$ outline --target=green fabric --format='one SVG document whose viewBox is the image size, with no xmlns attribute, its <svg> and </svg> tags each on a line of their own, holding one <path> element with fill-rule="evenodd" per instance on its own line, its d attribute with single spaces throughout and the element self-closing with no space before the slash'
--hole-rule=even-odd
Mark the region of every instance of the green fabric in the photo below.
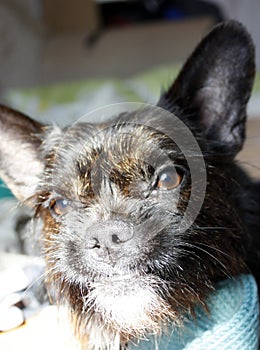
<svg viewBox="0 0 260 350">
<path fill-rule="evenodd" d="M 11 192 L 6 186 L 0 178 L 0 198 L 12 197 L 12 193 Z"/>
<path fill-rule="evenodd" d="M 207 301 L 208 311 L 199 306 L 196 310 L 196 319 L 188 316 L 184 324 L 182 329 L 174 329 L 170 325 L 167 333 L 157 339 L 153 336 L 140 342 L 137 346 L 133 345 L 129 347 L 129 350 L 223 350 L 259 350 L 259 307 L 257 285 L 252 275 L 242 275 L 235 279 L 228 279 L 217 284 L 215 292 L 210 293 Z"/>
</svg>

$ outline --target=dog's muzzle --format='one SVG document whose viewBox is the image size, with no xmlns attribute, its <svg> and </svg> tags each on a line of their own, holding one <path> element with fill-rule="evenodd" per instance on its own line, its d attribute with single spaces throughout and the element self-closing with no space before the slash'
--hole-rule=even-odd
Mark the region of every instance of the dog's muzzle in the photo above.
<svg viewBox="0 0 260 350">
<path fill-rule="evenodd" d="M 97 223 L 88 228 L 86 238 L 86 245 L 85 247 L 91 255 L 93 259 L 99 262 L 103 262 L 108 263 L 111 265 L 115 265 L 118 261 L 121 258 L 128 255 L 136 246 L 136 243 L 134 237 L 134 231 L 132 223 L 116 220 L 108 221 Z"/>
</svg>

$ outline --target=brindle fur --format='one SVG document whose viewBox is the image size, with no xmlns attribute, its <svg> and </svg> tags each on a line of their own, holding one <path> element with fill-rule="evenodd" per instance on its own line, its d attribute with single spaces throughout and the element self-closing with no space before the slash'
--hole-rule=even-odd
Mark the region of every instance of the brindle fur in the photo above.
<svg viewBox="0 0 260 350">
<path fill-rule="evenodd" d="M 159 124 L 165 131 L 174 128 L 174 122 L 165 122 L 162 116 L 154 117 L 152 109 L 122 114 L 106 124 L 98 125 L 82 123 L 63 130 L 42 125 L 2 105 L 0 112 L 1 137 L 0 146 L 0 174 L 19 199 L 34 207 L 36 214 L 44 223 L 42 242 L 48 272 L 46 281 L 50 297 L 54 302 L 69 305 L 72 321 L 83 348 L 96 348 L 89 344 L 99 337 L 97 349 L 112 349 L 118 336 L 122 347 L 131 339 L 145 336 L 150 332 L 156 332 L 160 334 L 169 321 L 179 326 L 186 314 L 194 314 L 194 307 L 199 304 L 206 308 L 206 296 L 213 291 L 217 281 L 251 271 L 259 281 L 258 269 L 259 240 L 257 236 L 260 226 L 259 184 L 254 183 L 236 163 L 234 157 L 243 145 L 245 133 L 246 105 L 250 95 L 254 76 L 254 49 L 251 39 L 245 29 L 237 22 L 228 22 L 216 27 L 202 42 L 188 60 L 174 84 L 161 96 L 158 105 L 179 117 L 195 135 L 204 156 L 207 175 L 206 195 L 200 213 L 191 227 L 184 232 L 179 232 L 178 227 L 186 209 L 191 193 L 191 180 L 188 166 L 185 156 L 167 134 L 157 130 Z M 157 296 L 158 308 L 149 314 L 149 323 L 143 329 L 127 328 L 96 309 L 93 290 L 97 284 L 116 284 L 117 278 L 125 274 L 133 276 L 133 282 L 129 278 L 125 283 L 144 283 L 145 288 L 151 288 Z M 153 157 L 153 147 L 165 152 L 172 163 L 183 168 L 185 174 L 176 211 L 170 214 L 163 205 L 175 197 L 174 191 L 170 195 L 157 190 L 155 197 L 149 189 L 158 168 L 162 166 L 159 158 L 153 166 L 146 161 Z M 99 251 L 100 264 L 92 262 L 93 255 L 88 242 L 88 232 L 103 225 L 109 225 L 111 221 L 131 227 L 134 233 L 131 243 L 119 249 L 113 246 L 110 256 Z M 51 202 L 57 197 L 69 200 L 69 211 L 62 217 L 55 216 L 51 211 Z M 26 174 L 34 164 L 30 186 Z M 167 224 L 161 231 L 156 230 L 164 220 Z M 35 164 L 25 161 L 28 154 Z M 19 165 L 21 172 L 17 173 L 15 164 Z M 123 286 L 125 293 L 129 293 L 127 286 Z M 19 153 L 21 147 L 23 159 Z M 148 120 L 150 127 L 145 126 Z"/>
</svg>

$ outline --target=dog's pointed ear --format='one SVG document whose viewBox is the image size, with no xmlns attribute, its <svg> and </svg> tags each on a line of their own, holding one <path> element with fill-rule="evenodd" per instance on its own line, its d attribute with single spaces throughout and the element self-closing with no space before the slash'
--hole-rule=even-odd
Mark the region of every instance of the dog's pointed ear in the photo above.
<svg viewBox="0 0 260 350">
<path fill-rule="evenodd" d="M 186 111 L 190 122 L 204 132 L 214 151 L 224 153 L 233 156 L 241 149 L 245 136 L 246 106 L 251 93 L 255 73 L 254 52 L 254 46 L 250 36 L 244 27 L 239 23 L 235 21 L 229 21 L 218 25 L 204 38 L 187 61 L 174 83 L 160 98 L 158 105 L 174 113 L 182 112 L 184 116 Z"/>
<path fill-rule="evenodd" d="M 4 106 L 0 106 L 0 176 L 18 199 L 23 201 L 29 198 L 34 194 L 39 181 L 40 174 L 43 172 L 44 163 L 41 157 L 40 150 L 42 142 L 42 136 L 44 132 L 44 126 L 37 122 L 22 114 Z"/>
</svg>

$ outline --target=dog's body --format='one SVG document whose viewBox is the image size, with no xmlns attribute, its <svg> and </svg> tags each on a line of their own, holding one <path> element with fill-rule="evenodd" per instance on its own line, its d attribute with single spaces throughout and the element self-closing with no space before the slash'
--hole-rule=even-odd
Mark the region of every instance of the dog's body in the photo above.
<svg viewBox="0 0 260 350">
<path fill-rule="evenodd" d="M 200 304 L 206 307 L 205 300 L 218 280 L 251 271 L 259 281 L 257 273 L 259 245 L 257 236 L 260 228 L 260 189 L 233 160 L 242 146 L 245 136 L 246 105 L 251 92 L 254 76 L 254 49 L 250 37 L 242 26 L 234 21 L 216 27 L 201 43 L 187 62 L 173 85 L 161 97 L 156 108 L 146 107 L 135 112 L 122 113 L 105 124 L 79 123 L 62 130 L 57 127 L 45 126 L 5 107 L 0 108 L 0 174 L 18 198 L 35 208 L 36 217 L 42 217 L 44 224 L 42 241 L 47 267 L 47 286 L 52 299 L 69 306 L 76 333 L 85 349 L 116 349 L 130 341 L 151 334 L 160 334 L 169 321 L 180 326 L 184 314 L 193 312 L 195 306 Z M 171 133 L 178 124 L 175 117 L 170 118 L 169 113 L 176 115 L 195 137 L 204 158 L 203 163 L 197 149 L 191 148 L 187 155 L 188 136 L 185 126 L 178 140 Z M 203 184 L 192 175 L 192 159 L 198 166 L 199 178 L 204 179 L 203 172 L 207 171 L 205 199 L 203 195 Z M 186 216 L 192 197 L 192 209 Z"/>
</svg>

